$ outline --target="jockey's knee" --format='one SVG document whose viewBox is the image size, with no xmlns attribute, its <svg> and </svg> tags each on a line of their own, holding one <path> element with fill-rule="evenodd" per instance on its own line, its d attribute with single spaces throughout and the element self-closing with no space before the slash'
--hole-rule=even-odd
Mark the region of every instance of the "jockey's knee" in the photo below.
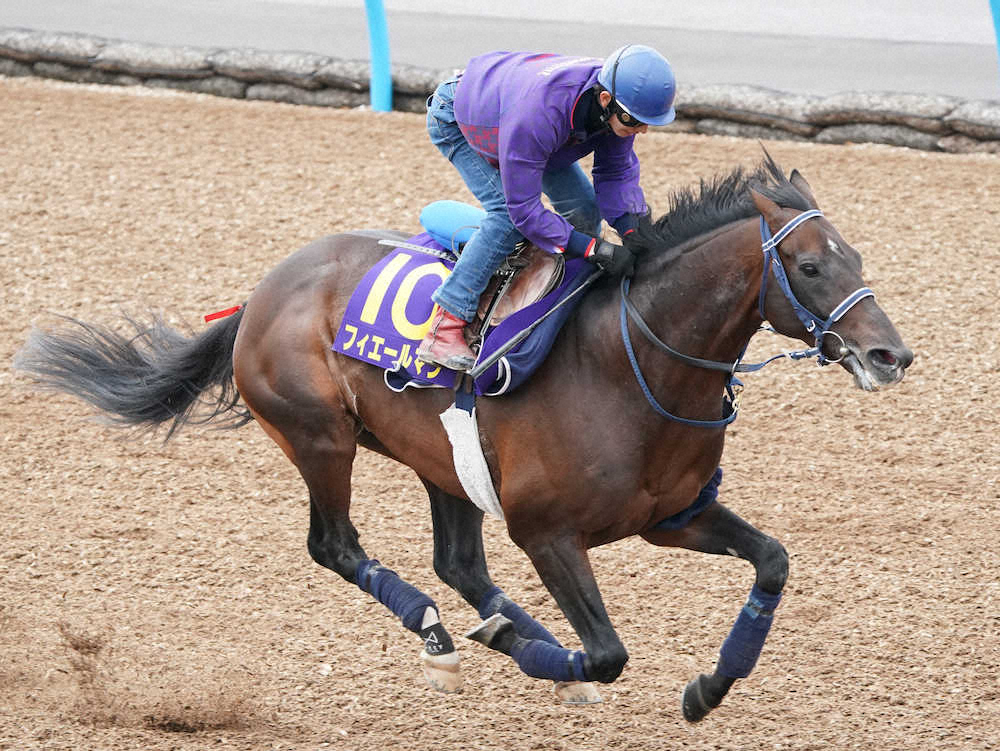
<svg viewBox="0 0 1000 751">
<path fill-rule="evenodd" d="M 490 237 L 494 239 L 496 247 L 503 249 L 504 255 L 509 255 L 524 237 L 511 221 L 505 207 L 503 212 L 495 216 L 490 212 L 481 224 L 480 231 L 484 228 Z"/>
<path fill-rule="evenodd" d="M 787 552 L 783 545 L 775 539 L 768 537 L 765 549 L 756 565 L 756 584 L 763 590 L 771 594 L 780 594 L 785 586 L 789 570 L 789 560 Z"/>
<path fill-rule="evenodd" d="M 607 649 L 592 649 L 587 652 L 584 661 L 585 674 L 589 680 L 604 683 L 611 683 L 619 677 L 628 659 L 628 653 L 622 644 L 618 643 Z"/>
</svg>

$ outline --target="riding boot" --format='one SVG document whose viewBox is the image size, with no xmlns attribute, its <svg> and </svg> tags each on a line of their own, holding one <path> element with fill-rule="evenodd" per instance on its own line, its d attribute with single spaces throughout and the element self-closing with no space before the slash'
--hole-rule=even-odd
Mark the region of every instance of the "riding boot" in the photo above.
<svg viewBox="0 0 1000 751">
<path fill-rule="evenodd" d="M 465 341 L 464 332 L 467 322 L 438 307 L 437 312 L 426 335 L 416 351 L 417 358 L 426 362 L 437 364 L 449 369 L 462 372 L 470 370 L 475 365 L 476 357 Z"/>
</svg>

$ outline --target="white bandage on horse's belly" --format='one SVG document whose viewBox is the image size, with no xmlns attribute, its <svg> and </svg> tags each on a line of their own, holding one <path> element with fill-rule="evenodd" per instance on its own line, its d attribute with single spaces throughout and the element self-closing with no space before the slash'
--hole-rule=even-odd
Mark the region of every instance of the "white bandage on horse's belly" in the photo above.
<svg viewBox="0 0 1000 751">
<path fill-rule="evenodd" d="M 453 405 L 439 416 L 445 428 L 453 448 L 453 461 L 459 480 L 472 502 L 487 514 L 502 520 L 504 517 L 481 446 L 476 418 L 475 409 L 470 413 Z"/>
</svg>

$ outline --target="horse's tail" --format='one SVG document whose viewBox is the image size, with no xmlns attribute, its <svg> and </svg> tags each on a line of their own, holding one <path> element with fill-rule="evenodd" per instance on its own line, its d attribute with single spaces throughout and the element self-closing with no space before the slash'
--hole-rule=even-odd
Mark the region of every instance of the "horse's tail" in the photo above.
<svg viewBox="0 0 1000 751">
<path fill-rule="evenodd" d="M 239 404 L 239 394 L 234 383 L 232 358 L 235 338 L 243 313 L 242 309 L 198 335 L 187 336 L 172 329 L 157 316 L 147 325 L 126 316 L 133 331 L 126 335 L 71 318 L 65 319 L 70 325 L 57 332 L 34 331 L 15 359 L 15 367 L 31 374 L 41 386 L 78 397 L 91 404 L 117 424 L 151 429 L 170 421 L 167 439 L 181 426 L 188 423 L 201 424 L 217 420 L 220 427 L 237 428 L 253 419 L 248 410 Z M 214 398 L 202 399 L 202 393 L 217 388 Z"/>
</svg>

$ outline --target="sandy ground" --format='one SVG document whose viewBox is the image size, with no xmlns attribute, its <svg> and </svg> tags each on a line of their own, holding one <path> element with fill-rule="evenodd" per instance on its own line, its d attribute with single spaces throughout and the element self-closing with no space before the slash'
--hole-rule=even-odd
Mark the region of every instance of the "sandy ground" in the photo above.
<svg viewBox="0 0 1000 751">
<path fill-rule="evenodd" d="M 178 325 L 201 329 L 201 316 L 239 302 L 279 259 L 317 236 L 343 229 L 385 227 L 416 231 L 419 207 L 435 198 L 469 198 L 458 177 L 427 142 L 420 116 L 320 109 L 0 78 L 0 359 L 0 481 L 4 490 L 0 519 L 0 749 L 76 749 L 995 749 L 1000 748 L 1000 589 L 998 585 L 996 415 L 1000 157 L 933 154 L 879 146 L 768 144 L 779 163 L 804 172 L 829 217 L 866 257 L 866 277 L 918 358 L 902 385 L 884 393 L 862 394 L 843 370 L 780 362 L 749 378 L 744 412 L 730 432 L 722 497 L 730 506 L 787 545 L 793 567 L 785 599 L 757 670 L 702 725 L 688 726 L 679 715 L 679 692 L 695 673 L 709 669 L 753 579 L 742 561 L 657 549 L 632 539 L 592 552 L 612 619 L 632 656 L 598 707 L 571 708 L 555 704 L 549 685 L 524 677 L 511 661 L 467 641 L 460 644 L 467 686 L 459 696 L 431 692 L 420 675 L 417 640 L 372 599 L 312 562 L 306 553 L 307 499 L 296 471 L 256 425 L 231 433 L 190 427 L 168 443 L 104 426 L 80 402 L 35 391 L 10 363 L 33 325 L 53 325 L 61 314 L 112 324 L 121 313 L 163 312 Z M 453 635 L 478 621 L 474 612 L 432 575 L 429 513 L 413 473 L 366 451 L 356 461 L 354 520 L 366 549 L 432 595 Z M 655 209 L 665 209 L 669 191 L 761 157 L 754 141 L 652 133 L 639 141 L 647 194 Z M 487 547 L 494 579 L 569 645 L 579 644 L 499 522 L 486 523 Z M 785 343 L 761 336 L 753 351 L 767 354 Z"/>
</svg>

